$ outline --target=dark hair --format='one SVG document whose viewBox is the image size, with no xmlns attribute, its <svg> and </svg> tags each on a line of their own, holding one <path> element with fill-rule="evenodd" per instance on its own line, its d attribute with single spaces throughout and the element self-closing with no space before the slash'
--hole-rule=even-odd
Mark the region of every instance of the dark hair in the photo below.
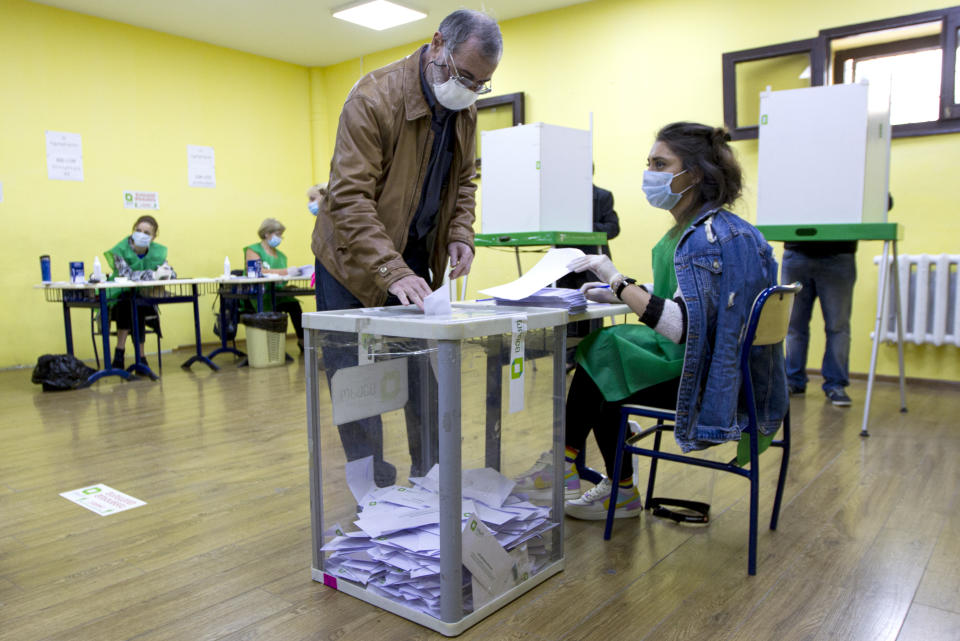
<svg viewBox="0 0 960 641">
<path fill-rule="evenodd" d="M 461 9 L 450 14 L 440 23 L 438 30 L 448 51 L 452 55 L 458 46 L 472 37 L 476 38 L 479 42 L 481 55 L 490 62 L 499 62 L 502 52 L 502 36 L 499 28 L 495 20 L 489 16 L 479 11 Z"/>
<path fill-rule="evenodd" d="M 132 229 L 135 230 L 138 225 L 142 222 L 146 222 L 152 225 L 154 231 L 153 235 L 154 237 L 158 236 L 159 227 L 157 220 L 153 216 L 149 215 L 141 215 L 135 222 Z"/>
<path fill-rule="evenodd" d="M 683 168 L 700 180 L 695 187 L 695 199 L 680 216 L 677 225 L 680 229 L 686 228 L 696 214 L 706 207 L 712 208 L 732 205 L 742 194 L 742 171 L 731 147 L 727 143 L 732 139 L 724 127 L 713 127 L 693 122 L 676 122 L 665 126 L 657 133 L 656 140 L 664 143 L 680 158 Z"/>
</svg>

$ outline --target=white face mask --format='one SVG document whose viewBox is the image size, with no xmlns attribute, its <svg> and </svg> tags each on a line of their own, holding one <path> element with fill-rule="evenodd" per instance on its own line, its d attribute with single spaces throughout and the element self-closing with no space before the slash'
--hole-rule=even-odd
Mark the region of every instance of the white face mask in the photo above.
<svg viewBox="0 0 960 641">
<path fill-rule="evenodd" d="M 135 231 L 131 234 L 134 245 L 139 248 L 145 248 L 149 247 L 151 240 L 151 236 L 145 233 L 137 231 Z"/>
<path fill-rule="evenodd" d="M 432 87 L 437 101 L 445 108 L 454 111 L 462 110 L 467 108 L 477 100 L 478 94 L 463 86 L 451 76 L 448 80 L 442 83 L 432 83 Z M 452 60 L 448 64 L 448 69 L 453 69 Z"/>
</svg>

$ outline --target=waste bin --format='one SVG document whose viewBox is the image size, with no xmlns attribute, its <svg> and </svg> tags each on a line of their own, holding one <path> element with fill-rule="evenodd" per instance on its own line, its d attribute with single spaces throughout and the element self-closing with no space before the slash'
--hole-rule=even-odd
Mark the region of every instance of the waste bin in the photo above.
<svg viewBox="0 0 960 641">
<path fill-rule="evenodd" d="M 287 322 L 287 314 L 283 312 L 259 312 L 261 313 L 242 314 L 239 321 L 246 326 L 247 350 L 248 363 L 251 367 L 262 368 L 282 365 L 285 361 L 285 346 Z"/>
</svg>

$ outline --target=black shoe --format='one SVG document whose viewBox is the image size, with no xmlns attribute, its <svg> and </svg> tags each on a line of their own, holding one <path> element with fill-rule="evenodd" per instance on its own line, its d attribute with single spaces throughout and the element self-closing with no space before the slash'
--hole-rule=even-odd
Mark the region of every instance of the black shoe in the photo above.
<svg viewBox="0 0 960 641">
<path fill-rule="evenodd" d="M 805 394 L 806 388 L 802 386 L 792 384 L 788 384 L 788 389 L 791 396 L 797 395 L 801 395 Z"/>
<path fill-rule="evenodd" d="M 849 396 L 846 394 L 842 388 L 835 388 L 825 392 L 827 397 L 834 406 L 839 407 L 847 407 L 851 406 L 852 402 Z"/>
<path fill-rule="evenodd" d="M 115 350 L 114 356 L 111 364 L 111 368 L 116 369 L 124 369 L 124 350 Z"/>
<path fill-rule="evenodd" d="M 385 461 L 384 461 L 374 463 L 374 479 L 376 486 L 382 488 L 394 485 L 396 480 L 396 470 L 395 466 Z"/>
</svg>

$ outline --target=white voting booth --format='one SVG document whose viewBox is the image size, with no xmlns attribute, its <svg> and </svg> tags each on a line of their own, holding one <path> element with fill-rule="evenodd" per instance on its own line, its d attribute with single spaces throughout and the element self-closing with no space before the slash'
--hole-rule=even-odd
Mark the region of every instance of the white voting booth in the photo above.
<svg viewBox="0 0 960 641">
<path fill-rule="evenodd" d="M 882 312 L 885 308 L 891 249 L 893 262 L 897 261 L 898 224 L 887 224 L 891 130 L 889 88 L 863 83 L 832 85 L 772 92 L 768 89 L 760 98 L 757 226 L 769 241 L 828 241 L 883 240 L 876 316 L 861 435 L 868 436 L 867 426 L 878 352 Z M 898 344 L 901 411 L 906 411 L 901 302 L 898 271 L 892 269 Z"/>
<path fill-rule="evenodd" d="M 454 636 L 563 569 L 563 417 L 566 377 L 564 368 L 566 311 L 468 304 L 441 315 L 426 315 L 411 305 L 304 314 L 311 511 L 313 542 L 312 579 L 442 633 Z M 396 470 L 395 480 L 377 479 L 370 456 L 378 451 Z M 549 462 L 534 481 L 523 473 L 539 460 Z"/>
<path fill-rule="evenodd" d="M 885 222 L 887 214 L 890 146 L 889 94 L 862 83 L 807 88 L 763 93 L 760 98 L 759 152 L 757 225 L 791 225 L 869 223 Z"/>
<path fill-rule="evenodd" d="M 481 228 L 483 234 L 513 233 L 547 231 L 592 232 L 592 135 L 590 131 L 537 123 L 513 127 L 481 132 L 482 166 Z"/>
</svg>

